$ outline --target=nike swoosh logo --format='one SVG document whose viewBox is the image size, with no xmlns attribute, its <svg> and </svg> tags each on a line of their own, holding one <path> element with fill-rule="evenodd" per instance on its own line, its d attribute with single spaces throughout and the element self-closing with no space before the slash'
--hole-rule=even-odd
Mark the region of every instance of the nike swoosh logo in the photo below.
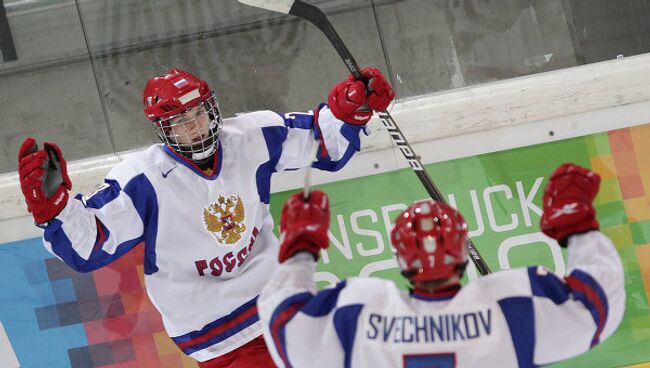
<svg viewBox="0 0 650 368">
<path fill-rule="evenodd" d="M 163 178 L 167 178 L 168 174 L 178 166 L 175 166 L 173 167 L 166 172 L 161 172 Z"/>
</svg>

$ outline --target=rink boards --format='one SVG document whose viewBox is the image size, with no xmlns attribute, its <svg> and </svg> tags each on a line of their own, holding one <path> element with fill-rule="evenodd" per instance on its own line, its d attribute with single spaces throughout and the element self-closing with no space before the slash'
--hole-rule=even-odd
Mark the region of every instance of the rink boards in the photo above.
<svg viewBox="0 0 650 368">
<path fill-rule="evenodd" d="M 538 232 L 542 193 L 549 174 L 559 164 L 569 160 L 592 168 L 602 176 L 602 187 L 595 203 L 602 230 L 613 239 L 623 259 L 626 275 L 627 309 L 624 321 L 615 335 L 589 353 L 562 364 L 567 367 L 618 366 L 650 361 L 650 352 L 645 348 L 650 340 L 649 295 L 650 291 L 650 147 L 650 124 L 427 165 L 428 171 L 442 192 L 465 216 L 474 242 L 493 270 L 511 268 L 540 263 L 560 273 L 566 268 L 566 256 L 555 243 Z M 75 274 L 44 250 L 39 239 L 29 239 L 0 245 L 0 275 L 4 281 L 0 319 L 10 346 L 5 343 L 0 351 L 4 363 L 12 353 L 22 366 L 79 367 L 190 367 L 196 365 L 181 354 L 164 332 L 160 318 L 143 290 L 141 247 L 104 269 L 88 274 Z M 411 201 L 426 198 L 426 193 L 413 173 L 405 169 L 317 186 L 330 195 L 332 206 L 330 248 L 322 254 L 317 271 L 318 286 L 323 287 L 349 276 L 372 276 L 390 278 L 405 288 L 406 284 L 397 271 L 388 240 L 391 220 Z M 282 203 L 291 192 L 283 192 L 272 195 L 272 208 L 277 219 Z M 469 267 L 469 278 L 477 277 L 475 268 Z"/>
</svg>

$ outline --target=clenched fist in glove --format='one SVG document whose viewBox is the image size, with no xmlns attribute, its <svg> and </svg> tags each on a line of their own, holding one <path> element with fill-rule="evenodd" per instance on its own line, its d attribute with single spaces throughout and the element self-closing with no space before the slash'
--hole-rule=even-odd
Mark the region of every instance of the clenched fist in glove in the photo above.
<svg viewBox="0 0 650 368">
<path fill-rule="evenodd" d="M 567 246 L 567 240 L 570 235 L 599 229 L 599 225 L 595 217 L 595 210 L 592 203 L 599 189 L 600 181 L 600 176 L 596 173 L 582 167 L 569 163 L 565 163 L 556 169 L 551 176 L 544 193 L 543 200 L 543 214 L 541 220 L 541 229 L 544 234 L 555 239 L 563 246 Z"/>
<path fill-rule="evenodd" d="M 298 193 L 291 196 L 284 205 L 280 219 L 281 245 L 279 255 L 279 261 L 283 262 L 299 252 L 304 251 L 311 253 L 317 261 L 320 249 L 328 248 L 329 243 L 327 233 L 329 226 L 330 214 L 328 196 L 323 192 L 315 190 L 310 193 L 308 200 L 303 199 L 302 193 Z"/>
<path fill-rule="evenodd" d="M 68 192 L 71 188 L 71 182 L 67 173 L 67 166 L 60 149 L 55 143 L 44 142 L 43 149 L 39 149 L 35 139 L 30 137 L 23 142 L 18 155 L 18 167 L 20 184 L 28 207 L 28 211 L 31 212 L 36 222 L 40 224 L 45 223 L 57 216 L 65 206 L 69 197 Z"/>
<path fill-rule="evenodd" d="M 328 97 L 328 103 L 331 110 L 335 117 L 350 124 L 366 124 L 371 117 L 374 111 L 385 111 L 388 106 L 395 96 L 395 93 L 383 75 L 378 69 L 372 68 L 363 68 L 362 75 L 368 80 L 369 92 L 366 88 L 366 84 L 363 81 L 357 80 L 351 75 L 345 80 L 335 85 L 332 89 Z"/>
</svg>

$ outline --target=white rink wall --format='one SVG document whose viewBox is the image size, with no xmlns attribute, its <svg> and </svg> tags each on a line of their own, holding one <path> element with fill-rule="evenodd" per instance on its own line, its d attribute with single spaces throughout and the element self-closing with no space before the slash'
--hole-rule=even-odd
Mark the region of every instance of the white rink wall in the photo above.
<svg viewBox="0 0 650 368">
<path fill-rule="evenodd" d="M 397 101 L 389 109 L 394 119 L 425 164 L 565 139 L 632 126 L 650 123 L 650 54 L 636 56 L 597 63 L 428 95 L 413 99 Z M 378 118 L 374 116 L 370 123 L 372 134 L 362 140 L 363 150 L 339 173 L 326 173 L 315 170 L 312 174 L 312 181 L 317 184 L 376 174 L 408 167 L 400 152 L 393 149 L 390 139 Z M 18 181 L 17 172 L 0 175 L 0 244 L 13 241 L 40 236 L 40 230 L 34 226 L 27 212 Z M 86 193 L 102 182 L 104 175 L 117 163 L 130 153 L 125 152 L 117 155 L 94 157 L 69 163 L 69 171 L 73 184 L 73 191 Z M 294 189 L 301 185 L 303 175 L 300 171 L 277 174 L 272 183 L 272 192 Z"/>
</svg>

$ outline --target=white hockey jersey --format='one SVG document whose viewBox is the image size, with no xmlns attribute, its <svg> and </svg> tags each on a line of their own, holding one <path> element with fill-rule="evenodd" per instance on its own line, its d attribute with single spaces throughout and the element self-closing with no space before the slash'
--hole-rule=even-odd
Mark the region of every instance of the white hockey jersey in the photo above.
<svg viewBox="0 0 650 368">
<path fill-rule="evenodd" d="M 310 255 L 299 254 L 281 265 L 279 271 L 264 289 L 258 300 L 259 315 L 264 325 L 264 336 L 276 364 L 281 367 L 405 367 L 532 367 L 565 359 L 585 352 L 608 337 L 616 330 L 624 314 L 625 296 L 621 261 L 611 241 L 600 232 L 594 231 L 585 234 L 572 236 L 569 241 L 568 276 L 561 278 L 541 267 L 522 268 L 494 273 L 471 282 L 462 288 L 428 298 L 401 291 L 390 281 L 373 278 L 353 278 L 314 294 L 313 274 L 315 265 Z"/>
<path fill-rule="evenodd" d="M 257 312 L 256 300 L 263 286 L 277 268 L 278 241 L 272 231 L 274 224 L 269 212 L 270 180 L 273 172 L 304 167 L 314 158 L 308 157 L 315 140 L 323 139 L 327 151 L 312 166 L 332 172 L 341 168 L 360 147 L 359 134 L 363 127 L 346 124 L 334 117 L 326 105 L 321 105 L 315 112 L 286 114 L 282 116 L 270 111 L 253 112 L 226 119 L 220 134 L 216 171 L 209 176 L 164 145 L 156 144 L 116 165 L 106 177 L 104 185 L 89 196 L 77 195 L 44 230 L 44 246 L 76 271 L 88 272 L 108 264 L 139 244 L 145 247 L 144 276 L 148 296 L 161 314 L 166 331 L 182 351 L 200 361 L 205 361 L 231 351 L 261 335 L 261 326 Z"/>
</svg>

